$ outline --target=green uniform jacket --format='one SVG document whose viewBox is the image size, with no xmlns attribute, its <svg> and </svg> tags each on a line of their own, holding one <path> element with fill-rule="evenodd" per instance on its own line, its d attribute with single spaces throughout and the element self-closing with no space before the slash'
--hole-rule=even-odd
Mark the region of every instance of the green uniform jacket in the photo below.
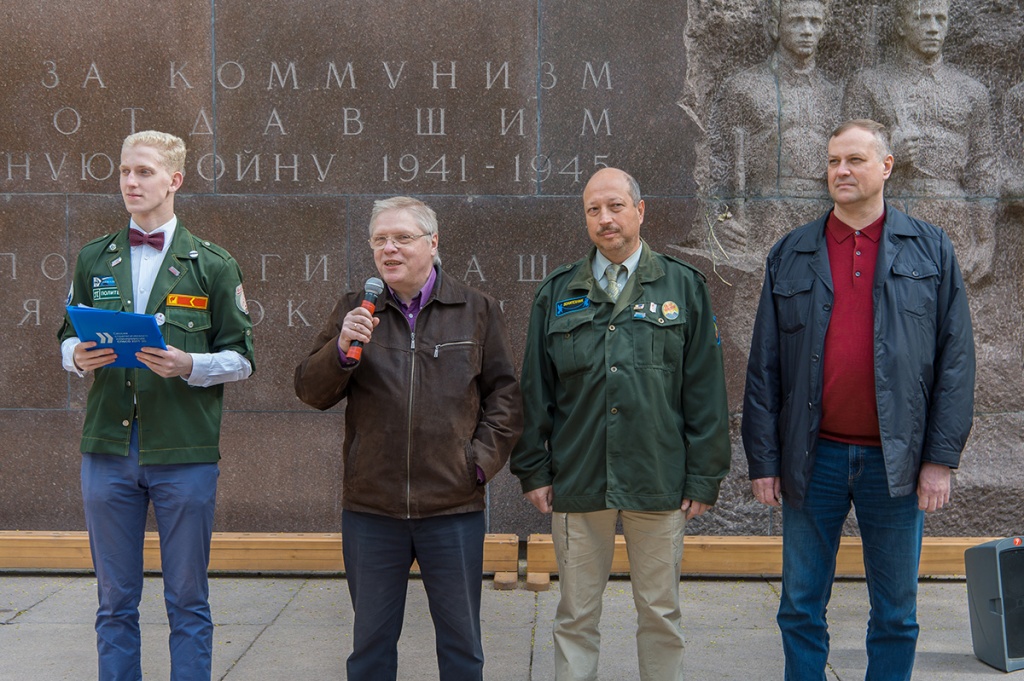
<svg viewBox="0 0 1024 681">
<path fill-rule="evenodd" d="M 684 497 L 711 505 L 717 500 L 720 483 L 730 469 L 730 448 L 727 403 L 721 350 L 704 276 L 684 262 L 653 252 L 645 242 L 637 269 L 615 304 L 593 278 L 591 263 L 595 252 L 550 274 L 538 288 L 531 313 L 522 377 L 526 429 L 511 457 L 511 471 L 520 478 L 524 492 L 553 484 L 555 512 L 590 512 L 610 508 L 646 511 L 678 509 Z"/>
<path fill-rule="evenodd" d="M 127 456 L 133 416 L 139 421 L 140 464 L 210 463 L 219 460 L 219 438 L 224 386 L 193 387 L 180 377 L 163 378 L 146 369 L 107 368 L 98 369 L 89 392 L 81 448 L 85 452 Z M 162 313 L 166 319 L 161 327 L 166 344 L 191 353 L 210 353 L 234 349 L 254 366 L 252 322 L 246 310 L 240 267 L 226 250 L 190 234 L 179 221 L 155 282 L 146 314 Z M 134 312 L 132 274 L 127 228 L 91 241 L 81 249 L 76 266 L 68 304 Z M 192 304 L 203 309 L 168 305 L 169 294 L 200 297 Z M 77 335 L 67 315 L 57 335 L 61 341 Z"/>
</svg>

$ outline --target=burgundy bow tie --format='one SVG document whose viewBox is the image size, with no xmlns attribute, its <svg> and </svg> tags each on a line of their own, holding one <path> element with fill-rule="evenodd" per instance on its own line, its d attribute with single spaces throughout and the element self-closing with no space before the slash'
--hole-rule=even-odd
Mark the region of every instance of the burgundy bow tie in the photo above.
<svg viewBox="0 0 1024 681">
<path fill-rule="evenodd" d="M 139 246 L 148 245 L 159 251 L 163 250 L 165 235 L 164 231 L 151 234 L 144 233 L 132 228 L 129 232 L 129 242 L 132 247 Z"/>
</svg>

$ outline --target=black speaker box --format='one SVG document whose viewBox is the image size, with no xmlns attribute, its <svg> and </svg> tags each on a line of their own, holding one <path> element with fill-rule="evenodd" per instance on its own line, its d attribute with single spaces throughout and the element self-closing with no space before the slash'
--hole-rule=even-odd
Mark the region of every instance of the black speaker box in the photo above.
<svg viewBox="0 0 1024 681">
<path fill-rule="evenodd" d="M 972 639 L 975 655 L 985 663 L 1006 672 L 1024 669 L 1024 537 L 1018 536 L 984 543 L 966 550 L 965 559 Z"/>
</svg>

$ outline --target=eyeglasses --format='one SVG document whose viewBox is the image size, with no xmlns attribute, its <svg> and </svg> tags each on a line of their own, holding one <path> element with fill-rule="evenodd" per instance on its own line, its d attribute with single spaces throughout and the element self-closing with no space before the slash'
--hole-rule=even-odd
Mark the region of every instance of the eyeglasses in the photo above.
<svg viewBox="0 0 1024 681">
<path fill-rule="evenodd" d="M 402 234 L 385 236 L 381 235 L 375 236 L 367 240 L 374 251 L 383 249 L 389 241 L 397 247 L 403 247 L 411 245 L 414 241 L 420 238 L 433 236 L 430 234 L 423 233 L 419 234 Z"/>
</svg>

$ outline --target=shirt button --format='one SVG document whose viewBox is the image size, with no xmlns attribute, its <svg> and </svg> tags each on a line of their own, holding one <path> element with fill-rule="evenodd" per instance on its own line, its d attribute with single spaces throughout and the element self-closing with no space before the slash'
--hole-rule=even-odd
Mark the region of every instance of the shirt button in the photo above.
<svg viewBox="0 0 1024 681">
<path fill-rule="evenodd" d="M 659 324 L 664 324 L 665 322 L 664 318 L 659 318 L 658 321 Z"/>
<path fill-rule="evenodd" d="M 613 415 L 618 413 L 618 409 L 613 407 L 610 411 Z"/>
<path fill-rule="evenodd" d="M 609 331 L 614 331 L 616 328 L 614 324 L 612 324 L 608 326 Z"/>
<path fill-rule="evenodd" d="M 130 421 L 126 419 L 122 421 L 122 425 L 125 427 L 127 427 L 130 425 Z"/>
<path fill-rule="evenodd" d="M 861 276 L 861 272 L 857 271 L 854 273 L 855 277 L 859 277 Z"/>
<path fill-rule="evenodd" d="M 918 271 L 914 270 L 916 271 L 912 271 L 912 275 L 916 277 L 916 276 L 920 276 L 918 275 Z"/>
<path fill-rule="evenodd" d="M 610 369 L 611 372 L 614 373 L 618 370 L 616 366 L 612 366 Z"/>
<path fill-rule="evenodd" d="M 860 236 L 861 235 L 861 231 L 858 230 L 854 232 L 856 236 Z"/>
<path fill-rule="evenodd" d="M 831 305 L 826 303 L 826 304 L 823 305 L 823 310 L 826 311 L 830 311 L 832 307 Z"/>
<path fill-rule="evenodd" d="M 194 322 L 190 321 L 189 321 L 187 325 L 189 329 L 194 327 Z M 858 275 L 859 277 L 859 274 Z"/>
<path fill-rule="evenodd" d="M 863 253 L 859 250 L 858 250 L 854 253 L 858 256 L 859 256 Z"/>
<path fill-rule="evenodd" d="M 819 355 L 817 354 L 813 354 L 811 358 L 812 358 L 812 361 L 817 362 L 819 359 Z"/>
<path fill-rule="evenodd" d="M 127 381 L 126 384 L 127 387 L 131 387 L 131 381 Z"/>
<path fill-rule="evenodd" d="M 567 339 L 571 338 L 571 334 L 567 332 L 564 334 L 564 338 Z"/>
</svg>

